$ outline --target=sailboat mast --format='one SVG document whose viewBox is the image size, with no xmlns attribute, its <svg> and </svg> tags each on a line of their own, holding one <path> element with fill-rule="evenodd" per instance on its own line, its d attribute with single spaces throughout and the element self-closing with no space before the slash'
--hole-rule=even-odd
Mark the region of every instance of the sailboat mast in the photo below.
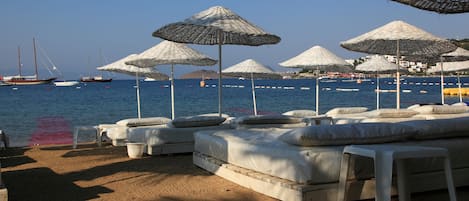
<svg viewBox="0 0 469 201">
<path fill-rule="evenodd" d="M 37 81 L 38 78 L 38 73 L 37 62 L 37 58 L 36 47 L 35 38 L 33 38 L 33 43 L 34 57 L 35 71 L 35 75 Z"/>
<path fill-rule="evenodd" d="M 18 53 L 18 62 L 19 76 L 20 78 L 22 76 L 21 65 L 21 58 L 20 47 L 19 45 L 17 49 Z"/>
</svg>

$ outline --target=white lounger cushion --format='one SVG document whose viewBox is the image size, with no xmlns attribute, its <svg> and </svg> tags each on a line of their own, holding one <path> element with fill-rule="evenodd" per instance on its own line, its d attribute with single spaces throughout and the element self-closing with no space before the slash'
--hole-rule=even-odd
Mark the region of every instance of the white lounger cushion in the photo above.
<svg viewBox="0 0 469 201">
<path fill-rule="evenodd" d="M 219 125 L 224 122 L 227 118 L 216 116 L 191 116 L 189 117 L 183 117 L 177 118 L 173 120 L 169 123 L 170 127 L 179 128 L 196 127 L 215 126 Z"/>
<path fill-rule="evenodd" d="M 367 116 L 373 118 L 406 118 L 411 117 L 417 114 L 417 112 L 409 109 L 397 109 L 383 108 L 385 109 L 374 110 L 367 113 Z"/>
<path fill-rule="evenodd" d="M 421 114 L 458 114 L 467 112 L 467 106 L 459 105 L 449 106 L 451 105 L 423 105 L 425 106 L 416 107 L 411 109 Z"/>
<path fill-rule="evenodd" d="M 316 112 L 312 110 L 293 110 L 283 113 L 283 115 L 291 116 L 301 118 L 305 117 L 309 117 L 316 116 Z"/>
<path fill-rule="evenodd" d="M 300 118 L 292 117 L 284 115 L 260 115 L 258 116 L 244 116 L 236 119 L 235 122 L 238 124 L 292 124 L 301 123 L 302 119 Z"/>
<path fill-rule="evenodd" d="M 351 114 L 364 112 L 368 110 L 368 108 L 364 107 L 339 107 L 332 109 L 327 112 L 326 111 L 326 115 L 330 115 L 347 114 Z"/>
<path fill-rule="evenodd" d="M 291 116 L 281 115 L 261 115 L 257 116 L 245 116 L 237 118 L 232 122 L 234 128 L 239 129 L 258 129 L 279 128 L 295 128 L 307 126 L 307 123 L 302 119 L 304 118 L 299 118 Z"/>
<path fill-rule="evenodd" d="M 462 118 L 442 119 L 426 120 L 406 121 L 398 123 L 399 124 L 406 125 L 414 127 L 418 130 L 417 135 L 414 137 L 417 139 L 426 139 L 445 138 L 466 136 L 469 136 L 469 117 L 460 117 Z"/>
<path fill-rule="evenodd" d="M 311 126 L 303 128 L 299 128 L 291 130 L 280 136 L 280 139 L 290 144 L 300 146 L 313 146 L 336 145 L 359 144 L 382 143 L 400 141 L 408 138 L 416 134 L 417 130 L 413 127 L 402 124 L 386 123 L 355 123 L 353 124 L 329 125 Z"/>
<path fill-rule="evenodd" d="M 117 122 L 116 123 L 117 125 L 130 127 L 145 126 L 158 125 L 167 124 L 170 120 L 169 118 L 163 117 L 149 117 L 147 118 L 139 118 L 141 119 L 136 118 L 124 119 Z"/>
</svg>

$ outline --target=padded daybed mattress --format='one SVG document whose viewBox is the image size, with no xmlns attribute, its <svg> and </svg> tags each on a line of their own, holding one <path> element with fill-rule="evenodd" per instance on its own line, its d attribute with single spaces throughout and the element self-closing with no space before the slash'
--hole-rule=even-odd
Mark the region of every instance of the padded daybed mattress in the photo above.
<svg viewBox="0 0 469 201">
<path fill-rule="evenodd" d="M 182 128 L 158 127 L 157 126 L 153 127 L 140 127 L 130 128 L 128 132 L 131 139 L 135 139 L 137 141 L 144 141 L 150 145 L 163 144 L 172 143 L 193 142 L 194 140 L 193 134 L 197 131 L 206 130 L 212 130 L 231 129 L 230 125 L 226 124 L 222 124 L 215 126 L 192 127 Z"/>
<path fill-rule="evenodd" d="M 258 172 L 303 184 L 318 184 L 337 183 L 339 176 L 340 163 L 343 146 L 326 146 L 304 147 L 287 144 L 277 138 L 286 130 L 277 129 L 268 131 L 231 130 L 215 131 L 200 131 L 195 134 L 195 144 L 194 151 L 240 167 L 257 171 Z M 447 148 L 450 154 L 453 169 L 469 167 L 469 154 L 460 154 L 469 152 L 469 138 L 450 138 L 446 139 L 413 141 L 394 143 L 396 144 L 406 144 L 442 147 Z M 373 169 L 372 161 L 364 158 L 359 158 L 355 163 L 351 169 L 351 178 L 370 178 L 373 174 Z M 433 171 L 442 169 L 441 161 L 433 159 L 420 159 L 411 162 L 412 172 L 422 172 Z"/>
</svg>

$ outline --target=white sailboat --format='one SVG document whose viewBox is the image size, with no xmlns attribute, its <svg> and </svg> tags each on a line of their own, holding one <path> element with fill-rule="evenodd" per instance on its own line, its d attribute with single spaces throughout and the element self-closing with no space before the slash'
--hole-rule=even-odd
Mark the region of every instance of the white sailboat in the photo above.
<svg viewBox="0 0 469 201">
<path fill-rule="evenodd" d="M 62 87 L 73 86 L 79 84 L 79 81 L 56 81 L 55 80 L 54 85 L 58 87 Z"/>
</svg>

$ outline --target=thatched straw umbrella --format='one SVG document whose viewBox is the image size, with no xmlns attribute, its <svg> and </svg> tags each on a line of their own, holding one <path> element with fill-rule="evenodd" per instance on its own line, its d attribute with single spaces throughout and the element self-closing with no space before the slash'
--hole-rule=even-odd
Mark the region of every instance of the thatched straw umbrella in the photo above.
<svg viewBox="0 0 469 201">
<path fill-rule="evenodd" d="M 156 79 L 159 80 L 167 80 L 168 76 L 164 74 L 161 73 L 154 68 L 139 68 L 131 65 L 127 65 L 125 62 L 136 58 L 138 54 L 131 54 L 131 55 L 109 64 L 101 67 L 96 68 L 102 71 L 108 71 L 126 74 L 129 75 L 135 76 L 136 81 L 136 85 L 137 107 L 138 118 L 141 118 L 140 99 L 140 97 L 139 76 L 143 76 Z"/>
<path fill-rule="evenodd" d="M 174 64 L 192 65 L 203 66 L 208 66 L 215 65 L 217 61 L 181 43 L 177 43 L 169 41 L 163 41 L 155 46 L 141 53 L 135 58 L 126 62 L 126 64 L 133 65 L 138 67 L 143 68 L 153 67 L 157 65 L 171 64 L 171 107 L 172 119 L 176 118 L 175 117 L 174 94 Z"/>
<path fill-rule="evenodd" d="M 222 111 L 222 45 L 232 44 L 239 45 L 258 46 L 268 44 L 275 44 L 280 42 L 280 37 L 266 32 L 260 28 L 249 22 L 230 10 L 220 6 L 215 6 L 190 17 L 183 21 L 169 24 L 166 25 L 153 32 L 153 36 L 176 42 L 197 44 L 204 45 L 218 45 L 219 59 L 218 58 L 219 66 L 219 79 L 218 83 L 219 99 L 219 114 L 221 117 Z"/>
<path fill-rule="evenodd" d="M 396 68 L 398 68 L 396 64 L 391 63 L 382 56 L 376 55 L 374 55 L 368 60 L 356 66 L 355 69 L 356 71 L 367 72 L 376 72 L 376 81 L 377 79 L 376 88 L 376 105 L 377 109 L 379 109 L 380 97 L 379 98 L 380 90 L 379 72 L 392 71 L 396 70 Z"/>
<path fill-rule="evenodd" d="M 437 12 L 438 13 L 447 14 L 462 13 L 469 12 L 469 0 L 391 0 L 397 2 L 415 7 L 420 9 Z"/>
<path fill-rule="evenodd" d="M 334 54 L 328 50 L 320 46 L 315 46 L 311 48 L 294 57 L 279 64 L 284 67 L 299 68 L 307 69 L 324 70 L 332 71 L 347 72 L 351 71 L 350 64 L 343 59 Z M 317 75 L 316 80 L 316 115 L 319 115 L 319 80 Z"/>
<path fill-rule="evenodd" d="M 361 35 L 341 43 L 341 46 L 349 50 L 372 54 L 389 55 L 396 55 L 398 66 L 401 55 L 408 56 L 431 55 L 435 55 L 435 56 L 455 50 L 457 47 L 449 41 L 435 36 L 416 27 L 402 21 L 394 21 Z M 396 89 L 396 108 L 400 109 L 400 80 L 399 71 L 397 68 L 396 77 L 397 82 Z"/>
<path fill-rule="evenodd" d="M 257 111 L 256 98 L 254 82 L 254 75 L 260 75 L 273 74 L 274 72 L 272 69 L 252 59 L 248 59 L 241 62 L 223 70 L 222 72 L 225 74 L 229 74 L 246 76 L 246 75 L 251 77 L 251 83 L 252 93 L 253 103 L 254 115 L 258 116 L 257 115 Z"/>
</svg>

